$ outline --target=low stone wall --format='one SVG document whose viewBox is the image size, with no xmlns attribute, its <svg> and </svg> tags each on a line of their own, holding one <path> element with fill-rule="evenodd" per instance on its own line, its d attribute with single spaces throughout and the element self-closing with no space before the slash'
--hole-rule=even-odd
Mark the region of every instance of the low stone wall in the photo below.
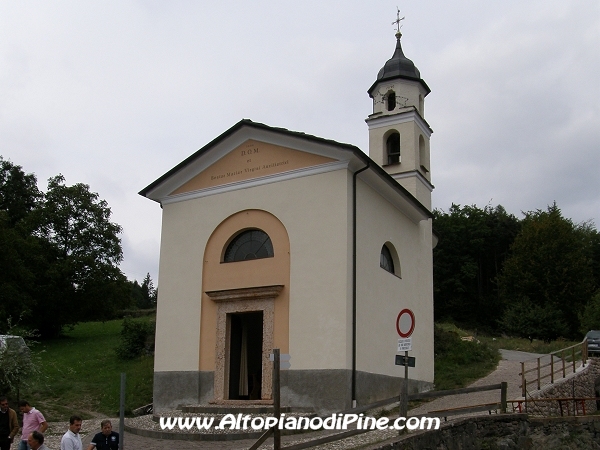
<svg viewBox="0 0 600 450">
<path fill-rule="evenodd" d="M 560 380 L 537 391 L 532 392 L 528 398 L 538 399 L 553 398 L 571 398 L 596 397 L 596 390 L 597 380 L 600 380 L 600 359 L 594 358 L 589 358 L 586 366 Z M 574 401 L 568 401 L 562 402 L 562 412 L 561 405 L 558 401 L 545 401 L 543 402 L 528 402 L 526 411 L 529 415 L 544 416 L 561 416 L 574 415 Z M 597 411 L 597 405 L 595 401 L 587 401 L 585 404 L 586 414 Z M 581 404 L 577 402 L 577 408 L 578 414 L 582 414 Z"/>
<path fill-rule="evenodd" d="M 425 449 L 448 450 L 454 449 L 469 450 L 479 450 L 483 448 L 493 449 L 498 448 L 514 449 L 527 448 L 528 422 L 527 416 L 523 414 L 508 414 L 504 415 L 475 417 L 444 423 L 440 429 L 417 433 L 398 438 L 395 442 L 387 443 L 377 447 L 373 447 L 372 450 L 418 450 Z"/>
<path fill-rule="evenodd" d="M 531 418 L 524 414 L 508 414 L 467 418 L 443 424 L 440 430 L 421 432 L 397 438 L 393 441 L 370 448 L 370 450 L 418 450 L 425 449 L 448 450 L 479 450 L 483 449 L 514 450 L 525 450 L 542 449 L 546 450 L 565 449 L 600 449 L 600 417 L 596 416 L 579 417 Z"/>
</svg>

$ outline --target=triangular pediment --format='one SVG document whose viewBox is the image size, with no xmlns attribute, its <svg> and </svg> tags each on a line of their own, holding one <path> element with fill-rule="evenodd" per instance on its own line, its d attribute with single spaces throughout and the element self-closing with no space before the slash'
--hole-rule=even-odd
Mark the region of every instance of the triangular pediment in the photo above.
<svg viewBox="0 0 600 450">
<path fill-rule="evenodd" d="M 311 153 L 301 151 L 253 139 L 249 139 L 232 150 L 169 194 L 176 195 L 219 186 L 231 183 L 235 183 L 321 165 L 337 161 L 334 159 Z"/>
<path fill-rule="evenodd" d="M 139 194 L 165 205 L 242 189 L 340 170 L 349 170 L 383 195 L 415 222 L 432 217 L 431 213 L 396 181 L 357 147 L 307 134 L 274 127 L 244 119 L 226 131 L 143 189 Z"/>
</svg>

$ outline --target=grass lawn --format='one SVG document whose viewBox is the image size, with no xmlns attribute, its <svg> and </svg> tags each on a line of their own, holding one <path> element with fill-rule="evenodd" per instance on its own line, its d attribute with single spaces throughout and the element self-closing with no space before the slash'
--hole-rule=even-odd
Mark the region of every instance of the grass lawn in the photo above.
<svg viewBox="0 0 600 450">
<path fill-rule="evenodd" d="M 495 349 L 501 349 L 514 350 L 533 353 L 547 354 L 579 343 L 583 340 L 583 335 L 581 341 L 574 341 L 566 340 L 561 338 L 548 343 L 534 338 L 531 342 L 529 339 L 505 336 L 506 335 L 494 336 L 483 334 L 479 334 L 466 330 L 462 329 L 451 323 L 436 323 L 436 326 L 442 330 L 455 333 L 460 337 L 476 335 L 476 339 L 486 344 Z"/>
<path fill-rule="evenodd" d="M 435 338 L 435 384 L 437 390 L 460 388 L 486 375 L 495 369 L 500 358 L 498 350 L 503 349 L 545 354 L 577 344 L 578 342 L 561 339 L 548 343 L 536 339 L 531 342 L 527 339 L 503 336 L 493 336 L 477 334 L 473 342 L 461 341 L 461 337 L 473 336 L 477 333 L 462 329 L 451 323 L 436 323 Z"/>
<path fill-rule="evenodd" d="M 80 323 L 73 330 L 66 332 L 64 337 L 43 341 L 34 347 L 33 352 L 38 357 L 41 374 L 26 387 L 22 388 L 20 397 L 25 399 L 42 411 L 48 421 L 64 420 L 73 414 L 78 414 L 85 418 L 91 418 L 95 412 L 112 417 L 118 416 L 120 394 L 120 375 L 123 371 L 127 375 L 126 394 L 126 412 L 152 402 L 153 356 L 143 356 L 131 361 L 123 361 L 116 358 L 115 349 L 119 342 L 122 320 L 116 320 L 103 323 L 99 322 Z"/>
<path fill-rule="evenodd" d="M 40 375 L 21 390 L 20 396 L 41 410 L 49 421 L 67 420 L 71 414 L 77 414 L 89 419 L 95 415 L 114 417 L 118 415 L 120 390 L 120 376 L 121 372 L 127 373 L 126 412 L 152 402 L 153 356 L 143 356 L 130 361 L 124 361 L 117 358 L 115 350 L 119 343 L 122 320 L 104 322 L 80 323 L 60 338 L 41 342 L 34 347 L 33 352 L 39 360 Z M 474 334 L 452 324 L 442 323 L 435 326 L 435 384 L 437 390 L 461 388 L 495 370 L 500 357 L 498 349 L 503 348 L 538 353 L 545 353 L 567 347 L 576 342 L 561 340 L 548 344 L 541 341 L 503 337 L 477 336 L 474 342 L 462 341 L 460 337 Z M 153 320 L 148 316 L 137 320 Z"/>
<path fill-rule="evenodd" d="M 461 388 L 480 378 L 484 377 L 496 368 L 500 358 L 498 350 L 483 342 L 475 340 L 471 342 L 461 340 L 461 336 L 465 336 L 469 334 L 452 325 L 444 324 L 436 324 L 434 334 L 435 370 L 435 376 L 434 381 L 436 390 L 443 390 Z"/>
</svg>

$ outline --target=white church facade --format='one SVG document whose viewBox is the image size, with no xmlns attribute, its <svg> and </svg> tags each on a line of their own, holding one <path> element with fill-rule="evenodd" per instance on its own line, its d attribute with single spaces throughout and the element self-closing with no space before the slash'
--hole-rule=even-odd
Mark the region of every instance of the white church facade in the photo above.
<svg viewBox="0 0 600 450">
<path fill-rule="evenodd" d="M 424 117 L 424 97 L 430 92 L 413 63 L 403 55 L 398 32 L 396 50 L 368 92 L 373 99 L 373 113 L 367 118 L 370 156 L 354 146 L 243 119 L 141 191 L 140 194 L 161 204 L 162 222 L 154 379 L 154 403 L 156 411 L 181 405 L 210 405 L 269 404 L 272 400 L 271 352 L 274 347 L 291 356 L 291 368 L 282 372 L 282 404 L 322 411 L 340 410 L 399 394 L 405 369 L 394 364 L 398 338 L 397 320 L 399 312 L 409 308 L 415 315 L 411 355 L 417 358 L 409 373 L 411 392 L 431 387 L 434 373 L 432 260 L 431 195 L 429 140 L 432 132 Z"/>
</svg>

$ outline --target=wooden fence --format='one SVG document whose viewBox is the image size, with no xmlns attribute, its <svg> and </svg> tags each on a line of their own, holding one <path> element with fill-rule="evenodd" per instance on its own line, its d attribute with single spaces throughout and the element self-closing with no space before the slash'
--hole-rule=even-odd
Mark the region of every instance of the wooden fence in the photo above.
<svg viewBox="0 0 600 450">
<path fill-rule="evenodd" d="M 568 373 L 576 373 L 578 361 L 581 361 L 581 365 L 585 366 L 588 358 L 587 347 L 587 341 L 585 338 L 581 343 L 556 351 L 544 356 L 521 362 L 521 384 L 522 396 L 526 398 L 528 389 L 540 390 L 544 386 L 555 383 L 555 381 L 566 377 Z"/>
<path fill-rule="evenodd" d="M 600 402 L 600 397 L 566 397 L 562 398 L 537 398 L 509 400 L 513 413 L 526 413 L 530 415 L 548 417 L 554 414 L 548 414 L 546 405 L 556 402 L 556 408 L 558 409 L 560 416 L 568 416 L 587 415 L 590 408 L 585 404 L 589 402 Z M 597 411 L 593 407 L 592 412 Z"/>
<path fill-rule="evenodd" d="M 500 390 L 500 402 L 496 403 L 433 411 L 429 412 L 426 416 L 442 417 L 446 418 L 451 415 L 466 414 L 475 412 L 499 410 L 503 413 L 507 413 L 507 382 L 497 384 L 459 389 L 410 394 L 407 401 L 427 399 L 451 395 L 455 395 L 494 390 Z M 273 442 L 274 450 L 301 450 L 340 440 L 375 430 L 369 429 L 354 429 L 341 432 L 300 443 L 282 447 L 279 427 L 272 427 L 265 431 L 248 450 L 257 450 L 269 437 L 273 436 Z M 341 411 L 335 414 L 357 414 L 396 403 L 402 402 L 401 396 L 397 396 L 356 408 Z M 275 348 L 274 355 L 274 388 L 279 386 L 279 376 L 275 372 L 279 367 L 279 351 Z M 274 396 L 274 413 L 277 418 L 279 409 L 279 394 Z M 323 418 L 332 416 L 328 415 Z"/>
</svg>

